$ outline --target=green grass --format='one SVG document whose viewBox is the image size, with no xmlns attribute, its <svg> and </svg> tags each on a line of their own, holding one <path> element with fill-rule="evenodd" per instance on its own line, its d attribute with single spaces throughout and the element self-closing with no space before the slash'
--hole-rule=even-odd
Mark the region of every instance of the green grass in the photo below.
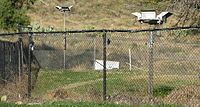
<svg viewBox="0 0 200 107">
<path fill-rule="evenodd" d="M 171 105 L 167 104 L 153 105 L 147 105 L 147 104 L 134 106 L 134 105 L 129 106 L 131 105 L 122 104 L 124 105 L 120 104 L 120 105 L 109 103 L 98 103 L 82 102 L 51 102 L 49 103 L 50 102 L 39 105 L 32 105 L 26 104 L 18 105 L 10 103 L 0 103 L 0 107 L 184 107 L 180 105 Z"/>
<path fill-rule="evenodd" d="M 61 86 L 70 84 L 82 81 L 83 83 L 83 81 L 94 80 L 100 78 L 101 78 L 101 74 L 97 72 L 92 71 L 90 72 L 74 72 L 70 71 L 56 70 L 46 70 L 44 69 L 40 71 L 38 80 L 36 81 L 38 81 L 36 86 L 34 90 L 35 93 L 39 95 L 42 95 L 49 90 L 52 90 L 57 88 Z"/>
<path fill-rule="evenodd" d="M 102 98 L 103 89 L 102 72 L 92 71 L 84 71 L 80 72 L 70 71 L 44 69 L 40 71 L 36 87 L 33 91 L 34 94 L 37 95 L 41 97 L 45 95 L 49 92 L 61 89 L 65 92 L 73 93 L 74 95 L 79 97 L 83 99 L 87 99 L 88 96 L 90 100 L 95 100 L 95 97 L 97 101 Z M 145 71 L 131 71 L 131 72 L 124 70 L 115 70 L 117 71 L 108 72 L 107 75 L 107 95 L 123 94 L 131 96 L 143 97 L 147 96 L 147 86 L 148 82 L 147 81 L 148 77 Z M 200 84 L 199 80 L 193 76 L 187 75 L 189 76 L 179 75 L 158 75 L 158 73 L 157 72 L 154 78 L 154 96 L 157 97 L 164 97 L 169 94 L 172 90 L 180 87 L 185 85 Z"/>
<path fill-rule="evenodd" d="M 170 86 L 165 85 L 161 85 L 156 87 L 155 87 L 153 92 L 154 96 L 159 97 L 163 97 L 170 94 L 170 92 L 175 88 Z"/>
</svg>

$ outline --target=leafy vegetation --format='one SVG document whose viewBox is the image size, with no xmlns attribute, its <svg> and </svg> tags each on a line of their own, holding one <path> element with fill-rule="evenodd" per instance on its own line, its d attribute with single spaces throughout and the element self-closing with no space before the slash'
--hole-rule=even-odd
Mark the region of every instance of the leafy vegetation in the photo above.
<svg viewBox="0 0 200 107">
<path fill-rule="evenodd" d="M 31 4 L 32 4 L 36 1 L 34 0 L 1 0 L 0 3 L 0 29 L 9 30 L 7 31 L 12 30 L 16 30 L 18 24 L 24 25 L 28 25 L 30 23 L 30 19 L 29 18 L 26 14 L 27 9 L 29 9 Z"/>
<path fill-rule="evenodd" d="M 161 97 L 164 97 L 170 94 L 170 92 L 175 88 L 173 87 L 164 85 L 160 85 L 160 86 L 154 88 L 154 93 L 153 91 L 154 95 L 154 96 L 159 97 L 157 96 Z"/>
</svg>

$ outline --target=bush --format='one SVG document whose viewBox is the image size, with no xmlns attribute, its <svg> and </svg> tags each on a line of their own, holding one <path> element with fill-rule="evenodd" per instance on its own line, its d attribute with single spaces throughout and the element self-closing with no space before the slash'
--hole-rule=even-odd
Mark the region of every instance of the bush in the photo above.
<svg viewBox="0 0 200 107">
<path fill-rule="evenodd" d="M 153 92 L 154 96 L 159 97 L 164 97 L 170 93 L 174 88 L 175 87 L 165 86 L 167 85 L 162 85 L 157 87 L 156 87 Z"/>
<path fill-rule="evenodd" d="M 26 1 L 26 2 L 23 0 L 0 0 L 0 29 L 1 29 L 9 31 L 13 30 L 17 30 L 17 25 L 20 24 L 26 26 L 30 23 L 29 17 L 26 14 L 26 12 L 28 8 L 24 8 L 24 7 L 26 3 L 26 7 L 28 7 L 28 5 L 33 3 L 34 1 L 35 0 L 31 0 Z M 29 1 L 31 2 L 29 3 L 28 1 Z"/>
</svg>

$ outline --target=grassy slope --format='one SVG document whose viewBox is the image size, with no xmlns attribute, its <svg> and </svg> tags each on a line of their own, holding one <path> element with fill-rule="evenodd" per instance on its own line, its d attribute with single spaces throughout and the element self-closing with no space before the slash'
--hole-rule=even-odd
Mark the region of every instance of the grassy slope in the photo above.
<svg viewBox="0 0 200 107">
<path fill-rule="evenodd" d="M 32 23 L 33 25 L 37 23 L 41 24 L 40 25 L 45 27 L 52 26 L 55 28 L 60 30 L 63 29 L 63 15 L 59 12 L 56 10 L 55 6 L 58 5 L 64 5 L 66 4 L 73 5 L 73 9 L 71 13 L 67 15 L 67 19 L 66 24 L 68 29 L 101 29 L 108 28 L 112 29 L 116 28 L 121 29 L 128 29 L 141 27 L 139 23 L 136 23 L 136 19 L 131 13 L 136 11 L 140 11 L 141 7 L 147 7 L 143 4 L 137 8 L 136 4 L 138 4 L 138 0 L 106 0 L 108 1 L 100 0 L 96 1 L 92 0 L 55 0 L 51 1 L 47 0 L 38 0 L 35 4 L 33 8 L 29 13 L 30 18 L 31 16 Z M 39 7 L 43 7 L 44 8 L 39 8 Z"/>
</svg>

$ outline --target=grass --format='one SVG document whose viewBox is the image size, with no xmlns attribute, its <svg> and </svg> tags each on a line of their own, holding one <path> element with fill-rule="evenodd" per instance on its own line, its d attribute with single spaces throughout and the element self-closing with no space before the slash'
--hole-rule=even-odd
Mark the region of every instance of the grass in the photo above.
<svg viewBox="0 0 200 107">
<path fill-rule="evenodd" d="M 169 86 L 165 85 L 162 85 L 155 87 L 153 92 L 154 96 L 159 97 L 163 97 L 169 95 L 170 93 L 174 88 L 174 87 Z"/>
<path fill-rule="evenodd" d="M 153 105 L 148 105 L 146 104 L 138 106 L 140 105 L 135 106 L 133 105 L 129 106 L 131 105 L 121 104 L 120 105 L 109 103 L 98 103 L 82 102 L 47 102 L 49 103 L 45 103 L 40 105 L 32 105 L 26 104 L 18 105 L 10 103 L 0 103 L 0 107 L 184 107 L 180 105 L 171 105 L 167 104 Z"/>
<path fill-rule="evenodd" d="M 133 11 L 128 10 L 128 12 L 125 8 L 125 4 L 133 4 L 135 3 L 131 1 L 127 1 L 113 2 L 112 0 L 106 1 L 108 2 L 88 0 L 83 2 L 81 1 L 75 2 L 77 1 L 72 1 L 70 0 L 65 2 L 63 1 L 56 0 L 50 3 L 46 0 L 41 0 L 43 1 L 38 0 L 28 14 L 30 16 L 32 24 L 34 25 L 36 23 L 40 23 L 41 26 L 47 28 L 50 26 L 52 26 L 56 29 L 62 30 L 63 28 L 63 18 L 62 14 L 58 12 L 55 8 L 56 5 L 66 4 L 71 5 L 73 5 L 73 10 L 69 13 L 71 14 L 67 14 L 66 23 L 67 21 L 67 28 L 74 29 L 82 29 L 87 28 L 85 29 L 98 28 L 102 28 L 107 27 L 113 23 L 113 27 L 121 25 L 121 27 L 131 27 L 133 23 L 131 24 L 125 22 L 131 22 L 132 19 L 130 13 Z M 39 9 L 36 7 L 41 7 L 42 5 L 45 9 Z M 107 6 L 108 7 L 110 8 L 108 10 Z M 111 20 L 111 19 L 115 19 L 116 20 Z M 54 20 L 53 24 L 52 20 Z M 122 8 L 122 10 L 119 9 Z"/>
<path fill-rule="evenodd" d="M 43 95 L 46 91 L 55 89 L 61 86 L 70 84 L 82 81 L 94 80 L 100 78 L 101 78 L 101 74 L 97 72 L 74 72 L 70 71 L 56 70 L 49 70 L 43 69 L 42 71 L 41 69 L 39 76 L 37 84 L 35 88 L 34 92 L 40 95 Z"/>
<path fill-rule="evenodd" d="M 34 94 L 41 97 L 45 95 L 49 92 L 61 89 L 65 92 L 74 94 L 74 96 L 78 96 L 79 98 L 93 100 L 99 100 L 102 98 L 103 88 L 102 76 L 102 72 L 92 71 L 82 71 L 77 72 L 65 70 L 65 71 L 61 70 L 57 70 L 43 69 L 42 71 L 41 69 L 38 79 L 37 84 L 34 90 Z M 147 96 L 147 80 L 148 78 L 145 72 L 146 71 L 125 71 L 115 70 L 117 71 L 108 72 L 107 75 L 107 95 L 111 96 L 117 94 L 122 94 L 132 96 L 136 96 L 141 98 Z M 157 97 L 164 97 L 169 94 L 172 90 L 184 85 L 199 84 L 200 84 L 198 78 L 194 78 L 194 76 L 174 75 L 155 75 L 154 80 L 155 85 L 154 86 L 155 90 L 154 91 L 154 96 Z"/>
</svg>

